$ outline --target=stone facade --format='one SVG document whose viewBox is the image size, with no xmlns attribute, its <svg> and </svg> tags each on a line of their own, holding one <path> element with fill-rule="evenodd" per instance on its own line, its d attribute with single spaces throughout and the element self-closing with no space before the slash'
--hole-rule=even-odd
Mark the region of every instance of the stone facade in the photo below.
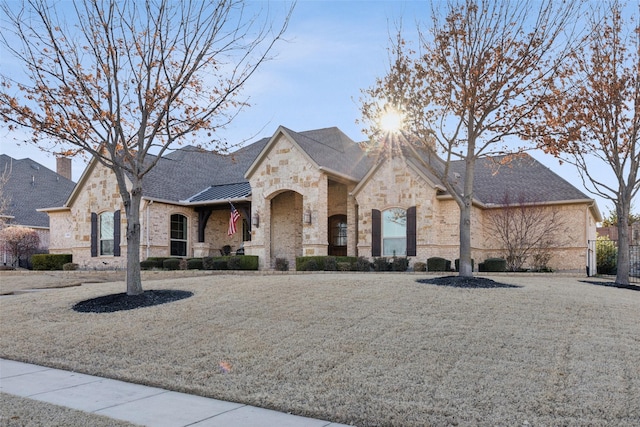
<svg viewBox="0 0 640 427">
<path fill-rule="evenodd" d="M 286 259 L 293 270 L 296 257 L 335 254 L 338 246 L 341 252 L 351 256 L 372 257 L 372 212 L 399 209 L 405 212 L 415 209 L 415 256 L 410 257 L 411 263 L 437 256 L 454 261 L 459 255 L 459 210 L 456 202 L 423 172 L 401 156 L 382 159 L 372 166 L 363 178 L 357 179 L 321 166 L 286 132 L 276 132 L 258 155 L 244 175 L 251 188 L 250 206 L 246 200 L 241 210 L 243 217 L 238 223 L 238 233 L 228 237 L 229 205 L 223 200 L 196 205 L 183 201 L 172 202 L 144 197 L 140 212 L 141 228 L 140 258 L 170 256 L 170 217 L 175 214 L 183 215 L 187 220 L 186 257 L 218 256 L 222 247 L 228 244 L 233 252 L 243 246 L 245 255 L 258 255 L 260 269 L 274 269 L 278 258 Z M 126 258 L 126 219 L 113 173 L 96 162 L 92 162 L 65 207 L 50 210 L 51 232 L 51 253 L 72 253 L 76 263 L 85 268 L 124 268 Z M 588 255 L 588 241 L 595 239 L 595 217 L 588 200 L 549 204 L 548 209 L 558 211 L 562 222 L 567 224 L 555 238 L 560 244 L 553 251 L 549 267 L 561 270 L 584 271 Z M 121 210 L 121 256 L 91 256 L 91 214 Z M 476 265 L 489 257 L 504 256 L 503 244 L 489 232 L 488 222 L 495 209 L 478 203 L 473 205 L 471 233 L 472 255 Z M 331 242 L 330 218 L 346 222 L 346 238 L 342 237 L 339 246 Z"/>
</svg>

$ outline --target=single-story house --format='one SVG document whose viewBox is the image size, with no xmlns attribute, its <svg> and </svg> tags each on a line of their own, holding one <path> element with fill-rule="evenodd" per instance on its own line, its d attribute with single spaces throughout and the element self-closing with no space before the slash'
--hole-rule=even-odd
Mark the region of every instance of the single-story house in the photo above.
<svg viewBox="0 0 640 427">
<path fill-rule="evenodd" d="M 273 269 L 277 258 L 285 258 L 293 267 L 297 256 L 326 255 L 346 255 L 370 258 L 382 256 L 408 256 L 413 263 L 437 256 L 453 260 L 458 257 L 459 211 L 456 203 L 425 165 L 427 161 L 440 162 L 415 149 L 392 154 L 369 153 L 365 145 L 356 143 L 336 127 L 300 132 L 280 126 L 274 134 L 225 156 L 187 145 L 161 158 L 154 170 L 145 177 L 141 210 L 141 259 L 156 256 L 198 257 L 219 255 L 224 248 L 259 256 L 260 269 Z M 504 247 L 488 226 L 491 216 L 500 211 L 505 194 L 518 195 L 519 200 L 548 208 L 565 220 L 559 247 L 555 247 L 548 265 L 554 269 L 584 271 L 587 261 L 588 241 L 596 239 L 596 222 L 602 220 L 595 201 L 525 153 L 505 163 L 501 157 L 479 160 L 476 167 L 472 221 L 472 257 L 477 260 L 500 256 Z M 125 267 L 126 242 L 120 235 L 126 220 L 113 173 L 94 159 L 88 166 L 72 193 L 62 206 L 46 209 L 52 225 L 50 249 L 51 253 L 73 253 L 74 262 L 83 267 Z M 231 203 L 241 215 L 235 235 L 227 235 Z M 464 176 L 464 162 L 455 162 L 451 171 L 453 179 Z"/>
<path fill-rule="evenodd" d="M 0 195 L 2 208 L 0 214 L 0 227 L 19 226 L 30 228 L 36 231 L 40 239 L 40 252 L 46 252 L 49 246 L 50 223 L 48 214 L 37 210 L 51 206 L 59 206 L 65 202 L 76 185 L 71 179 L 71 158 L 58 158 L 56 172 L 29 158 L 15 159 L 5 154 L 0 154 L 0 174 L 3 178 L 0 190 Z M 6 250 L 4 242 L 0 241 L 0 265 L 13 265 L 12 255 Z"/>
</svg>

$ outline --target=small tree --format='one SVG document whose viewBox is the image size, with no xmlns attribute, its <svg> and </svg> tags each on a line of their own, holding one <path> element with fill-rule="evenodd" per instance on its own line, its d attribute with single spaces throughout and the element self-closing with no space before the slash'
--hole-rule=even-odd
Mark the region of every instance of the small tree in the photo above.
<svg viewBox="0 0 640 427">
<path fill-rule="evenodd" d="M 269 57 L 269 53 L 285 31 L 292 9 L 286 14 L 281 25 L 272 26 L 270 14 L 259 10 L 250 11 L 244 0 L 143 0 L 139 1 L 97 0 L 79 0 L 72 2 L 51 2 L 47 0 L 30 0 L 21 4 L 3 3 L 2 10 L 6 17 L 0 40 L 4 46 L 3 54 L 12 54 L 24 72 L 9 75 L 10 68 L 3 66 L 0 90 L 0 117 L 9 125 L 9 129 L 26 128 L 33 131 L 32 141 L 44 150 L 71 155 L 82 153 L 91 156 L 114 173 L 126 215 L 127 265 L 126 277 L 127 295 L 136 295 L 143 292 L 140 273 L 140 212 L 145 178 L 164 153 L 189 137 L 205 145 L 215 143 L 214 132 L 231 123 L 246 102 L 239 93 L 248 80 Z"/>
<path fill-rule="evenodd" d="M 401 140 L 406 145 L 419 144 L 427 153 L 415 157 L 424 161 L 424 166 L 441 182 L 458 206 L 460 213 L 460 276 L 469 277 L 473 275 L 471 261 L 471 220 L 475 163 L 482 157 L 517 151 L 523 147 L 507 147 L 505 139 L 518 133 L 534 110 L 559 70 L 559 66 L 571 50 L 571 25 L 578 10 L 579 2 L 532 1 L 452 0 L 447 2 L 432 2 L 444 8 L 432 10 L 432 24 L 425 32 L 420 28 L 420 52 L 416 53 L 407 48 L 400 33 L 391 51 L 391 70 L 372 88 L 364 91 L 366 98 L 362 104 L 363 118 L 372 125 L 366 130 L 374 140 L 397 141 L 397 137 L 383 131 L 398 119 L 380 121 L 383 114 L 395 111 L 403 118 Z M 450 169 L 454 160 L 464 161 L 466 174 L 456 177 Z"/>
<path fill-rule="evenodd" d="M 498 238 L 503 247 L 503 255 L 507 262 L 507 269 L 511 271 L 520 271 L 527 262 L 537 270 L 545 269 L 551 257 L 550 250 L 561 245 L 560 237 L 564 231 L 565 225 L 558 210 L 552 207 L 529 201 L 522 194 L 515 201 L 507 193 L 498 204 L 499 207 L 488 214 L 488 231 Z"/>
<path fill-rule="evenodd" d="M 640 18 L 639 9 L 635 10 L 635 18 L 625 10 L 623 3 L 613 0 L 603 3 L 602 9 L 594 11 L 590 19 L 589 31 L 580 50 L 563 64 L 562 79 L 553 80 L 555 87 L 547 95 L 547 101 L 540 104 L 540 117 L 533 122 L 531 131 L 545 151 L 553 154 L 565 162 L 575 165 L 587 190 L 610 201 L 615 206 L 615 219 L 618 229 L 618 242 L 616 283 L 629 284 L 630 263 L 629 244 L 630 240 L 629 225 L 632 219 L 631 208 L 634 198 L 640 189 Z"/>
<path fill-rule="evenodd" d="M 10 226 L 0 231 L 0 238 L 1 239 L 6 251 L 12 256 L 12 264 L 15 266 L 19 266 L 20 260 L 27 259 L 37 251 L 40 245 L 40 239 L 36 231 L 27 227 L 17 226 Z"/>
</svg>

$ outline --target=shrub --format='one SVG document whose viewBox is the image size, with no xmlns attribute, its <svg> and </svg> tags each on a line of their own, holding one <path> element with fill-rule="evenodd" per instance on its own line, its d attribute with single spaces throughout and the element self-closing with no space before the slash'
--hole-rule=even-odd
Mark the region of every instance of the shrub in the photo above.
<svg viewBox="0 0 640 427">
<path fill-rule="evenodd" d="M 73 271 L 78 269 L 79 265 L 71 262 L 72 263 L 67 263 L 63 264 L 63 270 L 66 271 Z"/>
<path fill-rule="evenodd" d="M 240 263 L 240 270 L 259 270 L 259 257 L 255 255 L 245 255 L 241 256 L 234 257 L 239 259 Z"/>
<path fill-rule="evenodd" d="M 342 272 L 347 271 L 351 271 L 352 269 L 352 264 L 349 262 L 337 262 L 337 270 Z"/>
<path fill-rule="evenodd" d="M 169 270 L 176 270 L 180 269 L 180 265 L 181 259 L 177 258 L 168 258 L 163 261 L 163 268 Z"/>
<path fill-rule="evenodd" d="M 232 256 L 228 258 L 227 262 L 227 266 L 228 270 L 241 270 L 241 256 Z"/>
<path fill-rule="evenodd" d="M 214 258 L 212 257 L 204 257 L 203 260 L 203 268 L 206 270 L 213 270 L 214 266 Z"/>
<path fill-rule="evenodd" d="M 304 268 L 299 271 L 322 271 L 323 269 L 316 259 L 310 259 L 304 264 Z"/>
<path fill-rule="evenodd" d="M 213 259 L 213 270 L 228 270 L 228 261 L 227 257 L 218 257 Z"/>
<path fill-rule="evenodd" d="M 170 259 L 170 257 L 150 257 L 145 260 L 147 263 L 148 261 L 151 266 L 150 270 L 151 269 L 156 268 L 160 269 L 164 268 L 163 266 L 163 262 L 168 259 Z"/>
<path fill-rule="evenodd" d="M 617 274 L 617 255 L 618 249 L 615 241 L 610 240 L 606 238 L 599 237 L 596 243 L 596 262 L 597 274 L 613 275 Z"/>
<path fill-rule="evenodd" d="M 423 272 L 427 271 L 427 264 L 423 262 L 415 262 L 413 265 L 413 267 L 414 271 L 419 272 Z"/>
<path fill-rule="evenodd" d="M 385 257 L 375 257 L 373 261 L 373 267 L 374 271 L 379 272 L 391 271 L 391 265 L 387 258 Z"/>
<path fill-rule="evenodd" d="M 337 271 L 337 261 L 335 257 L 331 256 L 327 256 L 324 260 L 324 270 L 327 271 Z"/>
<path fill-rule="evenodd" d="M 63 270 L 64 264 L 72 262 L 72 254 L 37 254 L 31 256 L 31 261 L 34 270 Z"/>
<path fill-rule="evenodd" d="M 369 272 L 371 269 L 371 264 L 365 257 L 359 256 L 356 262 L 356 270 L 362 272 Z"/>
<path fill-rule="evenodd" d="M 287 259 L 283 258 L 276 258 L 275 263 L 276 270 L 281 271 L 288 271 L 289 269 L 289 262 Z"/>
<path fill-rule="evenodd" d="M 140 264 L 141 270 L 151 270 L 155 268 L 163 268 L 157 266 L 157 262 L 152 260 L 144 260 L 146 261 L 141 261 Z"/>
<path fill-rule="evenodd" d="M 502 272 L 506 271 L 507 265 L 507 261 L 502 258 L 489 258 L 484 261 L 483 266 L 483 271 L 488 272 Z"/>
<path fill-rule="evenodd" d="M 459 265 L 460 261 L 459 259 L 455 259 L 454 263 L 455 265 L 455 271 L 458 272 L 459 270 Z M 472 272 L 474 270 L 475 262 L 474 264 L 474 259 L 471 259 Z"/>
<path fill-rule="evenodd" d="M 432 257 L 427 260 L 427 271 L 451 271 L 451 261 L 440 257 Z"/>
<path fill-rule="evenodd" d="M 392 271 L 406 271 L 408 268 L 409 262 L 408 258 L 404 257 L 394 257 L 391 263 L 391 267 Z"/>
<path fill-rule="evenodd" d="M 187 260 L 187 269 L 192 270 L 202 270 L 203 268 L 203 262 L 202 258 L 193 258 Z"/>
<path fill-rule="evenodd" d="M 320 271 L 324 270 L 324 262 L 326 257 L 322 256 L 305 256 L 303 257 L 296 257 L 296 270 L 301 271 Z"/>
</svg>

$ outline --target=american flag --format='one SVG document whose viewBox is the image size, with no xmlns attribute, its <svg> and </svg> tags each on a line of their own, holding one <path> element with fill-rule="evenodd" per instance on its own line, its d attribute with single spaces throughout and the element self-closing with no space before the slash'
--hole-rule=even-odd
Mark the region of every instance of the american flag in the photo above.
<svg viewBox="0 0 640 427">
<path fill-rule="evenodd" d="M 236 233 L 237 230 L 236 225 L 237 220 L 241 217 L 239 213 L 233 204 L 229 203 L 231 204 L 231 209 L 229 222 L 228 231 L 228 236 L 231 236 Z"/>
</svg>

